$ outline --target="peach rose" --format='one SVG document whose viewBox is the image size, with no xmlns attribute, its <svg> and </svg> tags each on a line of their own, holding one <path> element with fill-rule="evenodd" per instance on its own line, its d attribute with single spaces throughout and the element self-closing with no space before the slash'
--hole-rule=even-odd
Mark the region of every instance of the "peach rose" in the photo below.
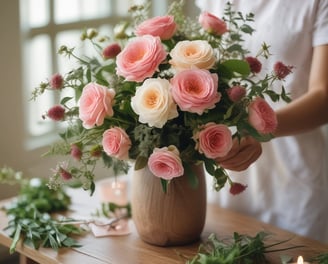
<svg viewBox="0 0 328 264">
<path fill-rule="evenodd" d="M 170 180 L 173 178 L 181 176 L 184 174 L 184 168 L 182 164 L 181 158 L 180 158 L 178 149 L 172 145 L 168 147 L 159 148 L 155 148 L 153 152 L 150 156 L 148 162 L 148 166 L 150 170 L 154 175 L 158 177 L 166 180 Z"/>
<path fill-rule="evenodd" d="M 238 85 L 236 85 L 227 89 L 226 91 L 230 100 L 233 102 L 239 102 L 244 96 L 245 98 L 246 92 L 246 88 L 242 86 Z"/>
<path fill-rule="evenodd" d="M 218 124 L 212 122 L 208 123 L 199 131 L 193 137 L 196 142 L 196 148 L 199 152 L 204 154 L 208 158 L 214 159 L 216 158 L 225 156 L 229 152 L 232 147 L 232 136 L 231 132 L 227 126 L 222 124 Z"/>
<path fill-rule="evenodd" d="M 171 38 L 174 34 L 176 30 L 177 26 L 174 20 L 174 16 L 159 16 L 146 20 L 137 26 L 135 32 L 137 36 L 149 35 L 156 36 L 160 37 L 162 40 L 166 40 Z"/>
<path fill-rule="evenodd" d="M 217 74 L 211 74 L 209 71 L 200 69 L 192 69 L 190 70 L 186 70 L 179 72 L 171 79 L 172 89 L 172 95 L 176 103 L 177 103 L 181 110 L 186 111 L 192 112 L 201 115 L 205 110 L 214 108 L 216 103 L 220 101 L 221 95 L 218 91 L 218 78 Z"/>
<path fill-rule="evenodd" d="M 113 111 L 112 107 L 113 101 L 115 95 L 115 91 L 104 86 L 100 85 L 96 83 L 89 83 L 83 88 L 79 103 L 79 118 L 83 121 L 83 125 L 86 129 L 94 127 L 95 125 L 99 126 L 103 124 L 104 118 L 107 116 L 111 117 L 113 115 Z"/>
<path fill-rule="evenodd" d="M 214 50 L 208 42 L 204 40 L 192 40 L 194 41 L 184 40 L 186 41 L 181 41 L 177 43 L 175 47 L 171 50 L 170 54 L 171 58 L 170 63 L 175 69 L 180 70 L 196 68 L 203 69 L 210 69 L 214 64 L 216 60 Z"/>
<path fill-rule="evenodd" d="M 116 59 L 117 67 L 116 71 L 118 75 L 123 76 L 128 81 L 142 82 L 145 78 L 150 77 L 158 70 L 158 66 L 166 59 L 167 53 L 164 47 L 161 42 L 160 38 L 149 35 L 146 35 L 141 37 L 137 37 L 130 41 L 127 45 L 118 55 Z"/>
<path fill-rule="evenodd" d="M 226 22 L 222 20 L 214 15 L 208 12 L 202 12 L 199 17 L 199 22 L 203 28 L 205 30 L 211 34 L 216 35 L 221 35 L 228 31 Z"/>
<path fill-rule="evenodd" d="M 273 133 L 277 127 L 277 119 L 276 114 L 269 104 L 262 98 L 261 97 L 257 97 L 256 99 L 252 101 L 248 107 L 248 113 L 249 115 L 248 120 L 251 125 L 260 133 L 264 134 Z"/>
<path fill-rule="evenodd" d="M 151 126 L 154 126 L 158 128 L 162 128 L 169 119 L 172 119 L 178 116 L 177 107 L 172 97 L 170 90 L 171 90 L 171 86 L 168 80 L 159 78 L 151 78 L 145 80 L 141 87 L 137 87 L 135 96 L 131 98 L 131 106 L 135 113 L 139 115 L 139 121 L 142 123 L 147 123 Z"/>
<path fill-rule="evenodd" d="M 121 128 L 119 127 L 114 127 L 107 130 L 103 133 L 102 145 L 104 150 L 107 155 L 114 157 L 120 160 L 125 160 L 129 158 L 128 152 L 132 144 L 130 139 L 126 132 Z"/>
</svg>

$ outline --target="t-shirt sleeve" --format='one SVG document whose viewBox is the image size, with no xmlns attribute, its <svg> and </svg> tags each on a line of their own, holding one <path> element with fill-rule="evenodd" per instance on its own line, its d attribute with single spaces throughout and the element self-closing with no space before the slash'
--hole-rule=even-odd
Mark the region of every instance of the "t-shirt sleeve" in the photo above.
<svg viewBox="0 0 328 264">
<path fill-rule="evenodd" d="M 313 39 L 312 42 L 313 46 L 317 46 L 321 45 L 328 44 L 328 1 L 326 0 L 319 0 L 318 2 L 316 19 L 314 25 Z"/>
</svg>

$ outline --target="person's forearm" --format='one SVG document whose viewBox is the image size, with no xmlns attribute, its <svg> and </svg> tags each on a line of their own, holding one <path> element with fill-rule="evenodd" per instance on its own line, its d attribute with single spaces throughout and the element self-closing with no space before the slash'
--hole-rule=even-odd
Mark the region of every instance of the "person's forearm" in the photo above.
<svg viewBox="0 0 328 264">
<path fill-rule="evenodd" d="M 305 132 L 327 123 L 328 123 L 328 94 L 327 89 L 317 89 L 308 93 L 296 100 L 290 103 L 285 107 L 277 111 L 278 126 L 275 135 L 276 137 L 293 135 Z"/>
</svg>

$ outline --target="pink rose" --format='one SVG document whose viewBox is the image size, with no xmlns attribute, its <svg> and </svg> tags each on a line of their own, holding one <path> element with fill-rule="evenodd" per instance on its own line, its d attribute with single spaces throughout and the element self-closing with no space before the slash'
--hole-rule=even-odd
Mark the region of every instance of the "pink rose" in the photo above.
<svg viewBox="0 0 328 264">
<path fill-rule="evenodd" d="M 109 59 L 114 58 L 121 52 L 121 48 L 119 44 L 115 43 L 114 43 L 112 44 L 111 44 L 104 48 L 102 54 L 105 59 Z"/>
<path fill-rule="evenodd" d="M 184 170 L 181 159 L 179 155 L 179 150 L 174 146 L 172 145 L 168 147 L 159 148 L 155 148 L 153 152 L 150 156 L 148 162 L 148 166 L 151 172 L 157 177 L 162 178 L 166 180 L 170 180 L 173 178 L 181 176 L 184 174 Z"/>
<path fill-rule="evenodd" d="M 281 80 L 283 79 L 291 73 L 292 73 L 293 66 L 288 66 L 283 63 L 279 61 L 275 63 L 274 68 L 274 72 L 277 77 Z"/>
<path fill-rule="evenodd" d="M 189 70 L 185 70 L 178 73 L 171 79 L 172 89 L 172 94 L 173 98 L 180 108 L 181 110 L 186 111 L 192 112 L 201 115 L 205 110 L 214 108 L 216 103 L 220 101 L 221 95 L 218 91 L 218 78 L 217 74 L 211 74 L 208 70 L 194 69 Z"/>
<path fill-rule="evenodd" d="M 130 42 L 127 45 L 118 55 L 116 59 L 117 67 L 117 74 L 126 78 L 126 80 L 131 81 L 142 82 L 145 78 L 150 77 L 154 74 L 161 62 L 166 59 L 167 53 L 164 47 L 161 42 L 160 38 L 149 35 L 144 36 L 135 38 Z"/>
<path fill-rule="evenodd" d="M 199 17 L 199 22 L 203 28 L 205 30 L 211 34 L 216 35 L 221 35 L 228 31 L 227 27 L 226 22 L 222 20 L 214 15 L 208 12 L 202 12 Z"/>
<path fill-rule="evenodd" d="M 102 145 L 104 150 L 107 155 L 114 157 L 120 160 L 125 160 L 129 158 L 128 152 L 132 144 L 130 139 L 126 132 L 121 128 L 119 127 L 114 127 L 107 130 L 103 133 Z"/>
<path fill-rule="evenodd" d="M 239 85 L 235 85 L 227 89 L 226 91 L 230 100 L 233 102 L 238 102 L 246 95 L 246 91 L 245 87 Z"/>
<path fill-rule="evenodd" d="M 256 99 L 252 101 L 248 107 L 248 113 L 249 115 L 248 120 L 251 125 L 260 133 L 264 134 L 273 133 L 277 127 L 277 119 L 276 114 L 272 108 L 270 106 L 263 98 L 259 97 L 256 98 Z"/>
<path fill-rule="evenodd" d="M 83 126 L 88 129 L 94 127 L 95 125 L 99 126 L 103 124 L 104 118 L 107 116 L 113 116 L 113 111 L 112 107 L 113 101 L 115 95 L 115 91 L 104 86 L 100 85 L 96 83 L 88 83 L 83 89 L 81 97 L 79 103 L 79 117 L 83 122 Z"/>
<path fill-rule="evenodd" d="M 204 154 L 208 158 L 214 159 L 216 158 L 225 156 L 229 152 L 232 147 L 232 136 L 231 132 L 227 126 L 222 124 L 218 124 L 212 122 L 208 123 L 199 131 L 193 137 L 196 142 L 196 148 L 199 152 Z"/>
<path fill-rule="evenodd" d="M 262 67 L 262 63 L 255 57 L 254 57 L 249 56 L 245 58 L 246 61 L 249 65 L 250 69 L 252 73 L 259 73 L 261 71 Z"/>
<path fill-rule="evenodd" d="M 174 34 L 176 30 L 177 26 L 174 20 L 174 16 L 158 16 L 147 20 L 143 22 L 137 26 L 135 32 L 137 36 L 149 35 L 156 36 L 160 37 L 162 40 L 166 40 L 171 38 Z"/>
</svg>

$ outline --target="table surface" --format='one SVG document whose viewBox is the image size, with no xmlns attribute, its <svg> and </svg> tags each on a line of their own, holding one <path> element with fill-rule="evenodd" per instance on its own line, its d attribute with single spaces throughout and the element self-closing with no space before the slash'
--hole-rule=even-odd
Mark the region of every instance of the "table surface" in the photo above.
<svg viewBox="0 0 328 264">
<path fill-rule="evenodd" d="M 281 252 L 271 253 L 267 256 L 270 263 L 281 263 L 280 259 L 280 255 L 288 255 L 294 257 L 295 263 L 297 256 L 302 255 L 306 260 L 320 253 L 328 252 L 328 245 L 292 233 L 262 222 L 258 221 L 254 218 L 209 204 L 207 210 L 206 224 L 200 241 L 191 245 L 175 247 L 156 247 L 143 242 L 139 238 L 132 221 L 130 223 L 131 233 L 123 236 L 95 238 L 91 233 L 77 239 L 82 246 L 78 248 L 67 248 L 61 249 L 57 252 L 51 249 L 42 248 L 37 250 L 18 244 L 16 250 L 21 254 L 39 263 L 63 263 L 67 264 L 76 263 L 100 264 L 106 263 L 121 264 L 166 264 L 185 263 L 186 259 L 182 259 L 181 255 L 191 258 L 197 253 L 200 242 L 205 241 L 211 233 L 215 233 L 219 239 L 232 237 L 233 233 L 236 232 L 243 234 L 254 235 L 261 231 L 269 232 L 272 236 L 268 239 L 268 243 L 291 239 L 280 247 L 300 246 L 304 247 Z M 86 192 L 76 191 L 71 192 L 73 202 L 71 208 L 73 212 L 84 213 L 84 215 L 89 215 L 101 206 L 97 196 L 90 197 Z M 12 241 L 2 229 L 7 226 L 8 220 L 4 212 L 0 210 L 0 244 L 9 247 Z M 0 202 L 0 206 L 11 201 L 10 199 Z"/>
</svg>

